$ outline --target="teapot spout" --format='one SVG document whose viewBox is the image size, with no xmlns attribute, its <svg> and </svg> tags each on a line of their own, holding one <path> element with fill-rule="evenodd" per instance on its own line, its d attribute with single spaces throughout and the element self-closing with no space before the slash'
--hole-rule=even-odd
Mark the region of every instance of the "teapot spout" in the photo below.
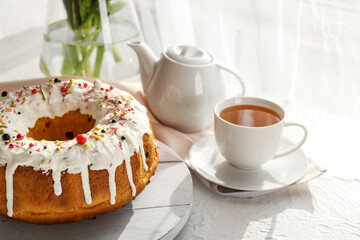
<svg viewBox="0 0 360 240">
<path fill-rule="evenodd" d="M 149 85 L 151 81 L 157 59 L 155 55 L 148 45 L 141 41 L 128 41 L 127 44 L 134 50 L 138 57 L 140 68 L 140 72 L 143 89 L 144 92 L 146 93 Z"/>
</svg>

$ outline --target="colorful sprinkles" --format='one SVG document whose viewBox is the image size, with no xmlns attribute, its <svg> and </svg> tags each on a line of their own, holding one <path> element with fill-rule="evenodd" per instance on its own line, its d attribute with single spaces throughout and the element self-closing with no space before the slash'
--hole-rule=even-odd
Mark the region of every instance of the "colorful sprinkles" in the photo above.
<svg viewBox="0 0 360 240">
<path fill-rule="evenodd" d="M 71 89 L 75 81 L 73 80 L 75 79 L 71 79 L 70 82 L 70 84 L 67 89 L 66 93 L 70 93 L 71 91 Z"/>
<path fill-rule="evenodd" d="M 62 87 L 61 88 L 61 92 L 66 93 L 67 92 L 67 88 L 64 86 Z"/>
<path fill-rule="evenodd" d="M 43 97 L 43 100 L 46 101 L 47 99 L 46 95 L 44 91 L 43 87 L 40 87 L 40 90 Z"/>
<path fill-rule="evenodd" d="M 94 88 L 91 88 L 84 93 L 85 96 L 95 91 L 105 91 L 103 100 L 99 100 L 96 105 L 97 108 L 103 108 L 107 106 L 113 106 L 116 108 L 112 113 L 113 117 L 108 124 L 114 124 L 124 128 L 124 122 L 128 121 L 134 124 L 138 124 L 130 118 L 126 118 L 125 115 L 135 110 L 132 108 L 126 108 L 128 101 L 135 100 L 130 96 L 114 96 L 111 98 L 107 93 L 114 90 L 114 86 L 110 86 L 107 88 L 101 87 L 101 83 L 95 81 Z M 9 107 L 4 106 L 0 107 L 0 112 L 4 112 L 9 113 L 13 111 L 10 107 L 15 108 L 19 105 L 21 106 L 28 101 L 28 97 L 37 93 L 40 92 L 44 101 L 48 101 L 48 96 L 51 96 L 51 89 L 57 84 L 62 83 L 61 79 L 55 78 L 49 79 L 49 84 L 47 84 L 31 88 L 30 89 L 24 85 L 22 90 L 15 93 L 16 99 L 12 100 Z M 88 136 L 82 134 L 76 135 L 76 143 L 82 145 L 86 150 L 91 146 L 87 143 L 89 139 L 93 139 L 96 141 L 100 141 L 107 133 L 112 135 L 116 134 L 117 129 L 108 132 L 96 126 L 93 132 L 90 132 Z M 75 85 L 82 89 L 84 88 L 88 88 L 88 83 L 78 84 L 72 79 L 68 81 L 68 85 L 65 81 L 64 86 L 59 86 L 61 93 L 71 94 L 72 89 Z M 43 142 L 47 140 L 36 141 L 30 138 L 26 138 L 25 134 L 16 131 L 14 136 L 21 146 L 26 146 L 26 140 L 38 142 Z M 12 141 L 9 133 L 4 129 L 8 128 L 7 124 L 0 124 L 0 133 L 4 141 Z M 4 98 L 12 96 L 6 91 L 2 91 L 1 96 Z M 0 119 L 0 123 L 6 123 L 6 119 L 3 119 L 4 115 Z M 36 145 L 32 142 L 28 144 L 29 149 Z M 59 146 L 65 142 L 62 141 L 54 141 Z M 121 135 L 120 139 L 123 141 L 127 138 Z M 68 134 L 67 137 L 70 141 L 73 137 Z M 85 98 L 85 102 L 91 100 L 91 98 Z M 43 146 L 42 150 L 46 150 L 49 148 Z M 62 149 L 58 147 L 54 150 L 59 151 Z M 19 115 L 21 115 L 21 111 L 15 111 Z M 67 149 L 69 150 L 73 147 L 69 147 Z M 106 102 L 106 106 L 102 105 Z M 108 110 L 107 114 L 109 114 Z"/>
<path fill-rule="evenodd" d="M 139 104 L 128 94 L 118 90 L 112 86 L 104 84 L 97 80 L 93 84 L 89 84 L 85 81 L 72 79 L 68 81 L 63 81 L 57 78 L 53 78 L 43 85 L 31 87 L 24 86 L 20 90 L 13 92 L 2 91 L 0 101 L 0 148 L 4 148 L 11 149 L 11 153 L 17 153 L 17 151 L 24 151 L 30 159 L 39 156 L 48 156 L 44 161 L 53 167 L 57 162 L 62 161 L 68 152 L 72 154 L 75 152 L 90 154 L 98 153 L 101 151 L 99 145 L 106 149 L 114 149 L 114 146 L 106 146 L 108 140 L 117 137 L 115 150 L 117 154 L 124 157 L 121 161 L 130 161 L 130 155 L 134 152 L 127 152 L 136 148 L 142 150 L 142 138 L 137 142 L 127 134 L 134 136 L 137 134 L 152 133 L 148 123 L 148 118 L 144 117 L 144 125 L 140 130 L 134 127 L 139 119 L 132 117 L 135 112 L 134 105 Z M 89 132 L 74 136 L 72 132 L 66 132 L 66 140 L 47 141 L 44 139 L 38 141 L 26 136 L 26 131 L 22 128 L 14 129 L 14 123 L 20 122 L 24 117 L 31 118 L 29 115 L 30 104 L 37 107 L 30 110 L 36 111 L 41 109 L 42 104 L 53 104 L 55 98 L 59 108 L 69 107 L 74 96 L 83 100 L 85 105 L 82 109 L 85 111 L 98 113 L 105 118 L 102 123 L 96 126 Z M 119 166 L 119 160 L 110 159 L 111 162 L 106 163 L 107 168 L 113 168 Z M 139 113 L 139 116 L 146 116 L 145 108 L 141 108 L 142 113 Z M 8 215 L 11 216 L 11 211 L 8 207 Z M 134 195 L 137 189 L 132 187 Z M 91 201 L 91 195 L 86 197 Z M 143 167 L 147 169 L 146 162 Z M 133 128 L 130 132 L 126 129 Z M 30 115 L 37 115 L 30 112 Z M 132 177 L 129 171 L 128 176 Z M 37 94 L 41 93 L 41 98 Z"/>
<path fill-rule="evenodd" d="M 87 138 L 81 134 L 79 134 L 78 136 L 77 134 L 76 140 L 78 144 L 84 144 L 87 140 Z"/>
</svg>

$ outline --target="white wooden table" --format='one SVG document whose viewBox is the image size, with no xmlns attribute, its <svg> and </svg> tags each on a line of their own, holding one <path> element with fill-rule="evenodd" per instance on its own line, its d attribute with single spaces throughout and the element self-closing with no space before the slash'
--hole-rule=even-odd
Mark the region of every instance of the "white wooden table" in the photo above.
<svg viewBox="0 0 360 240">
<path fill-rule="evenodd" d="M 87 239 L 96 240 L 101 239 L 105 240 L 120 239 L 136 239 L 141 240 L 150 239 L 173 239 L 180 231 L 188 219 L 190 212 L 192 200 L 192 180 L 189 172 L 185 164 L 181 162 L 159 163 L 155 176 L 151 178 L 151 182 L 136 199 L 117 210 L 108 214 L 98 216 L 94 219 L 69 224 L 51 225 L 41 225 L 31 224 L 15 221 L 0 217 L 0 239 L 16 240 L 27 239 L 35 239 L 42 240 L 51 239 L 55 240 L 68 239 Z"/>
<path fill-rule="evenodd" d="M 181 239 L 360 239 L 360 128 L 359 119 L 352 119 L 334 115 L 329 112 L 323 112 L 304 106 L 290 104 L 287 108 L 287 119 L 301 122 L 306 125 L 309 131 L 309 136 L 303 148 L 307 155 L 324 167 L 328 169 L 327 173 L 319 178 L 306 184 L 293 186 L 264 196 L 246 199 L 219 196 L 207 190 L 197 178 L 193 176 L 193 204 L 188 222 L 176 238 Z M 41 46 L 41 31 L 35 29 L 7 39 L 0 40 L 0 81 L 16 80 L 43 76 L 39 69 L 39 50 Z"/>
</svg>

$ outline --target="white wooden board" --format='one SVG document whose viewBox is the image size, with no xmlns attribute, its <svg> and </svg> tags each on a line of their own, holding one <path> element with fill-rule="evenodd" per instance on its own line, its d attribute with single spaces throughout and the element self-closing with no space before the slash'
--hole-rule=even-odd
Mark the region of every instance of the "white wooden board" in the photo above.
<svg viewBox="0 0 360 240">
<path fill-rule="evenodd" d="M 93 220 L 85 220 L 81 222 L 75 223 L 55 225 L 40 225 L 24 223 L 0 217 L 0 239 L 18 240 L 25 239 L 47 240 L 68 239 L 104 240 L 123 239 L 139 240 L 152 239 L 173 239 L 180 231 L 185 224 L 189 216 L 192 202 L 193 190 L 193 186 L 191 176 L 185 164 L 181 162 L 169 162 L 167 163 L 160 163 L 155 175 L 151 178 L 151 182 L 135 200 L 129 203 L 122 208 L 111 213 L 99 216 Z"/>
</svg>

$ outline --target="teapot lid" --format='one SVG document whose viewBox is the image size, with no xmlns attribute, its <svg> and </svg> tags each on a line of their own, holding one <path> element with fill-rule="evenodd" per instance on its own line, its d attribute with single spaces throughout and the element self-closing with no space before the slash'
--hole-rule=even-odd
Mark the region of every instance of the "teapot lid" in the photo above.
<svg viewBox="0 0 360 240">
<path fill-rule="evenodd" d="M 210 54 L 195 46 L 182 45 L 178 45 L 178 46 L 169 47 L 165 52 L 166 55 L 173 60 L 181 63 L 193 65 L 200 65 L 209 64 L 213 59 L 211 55 Z"/>
</svg>

